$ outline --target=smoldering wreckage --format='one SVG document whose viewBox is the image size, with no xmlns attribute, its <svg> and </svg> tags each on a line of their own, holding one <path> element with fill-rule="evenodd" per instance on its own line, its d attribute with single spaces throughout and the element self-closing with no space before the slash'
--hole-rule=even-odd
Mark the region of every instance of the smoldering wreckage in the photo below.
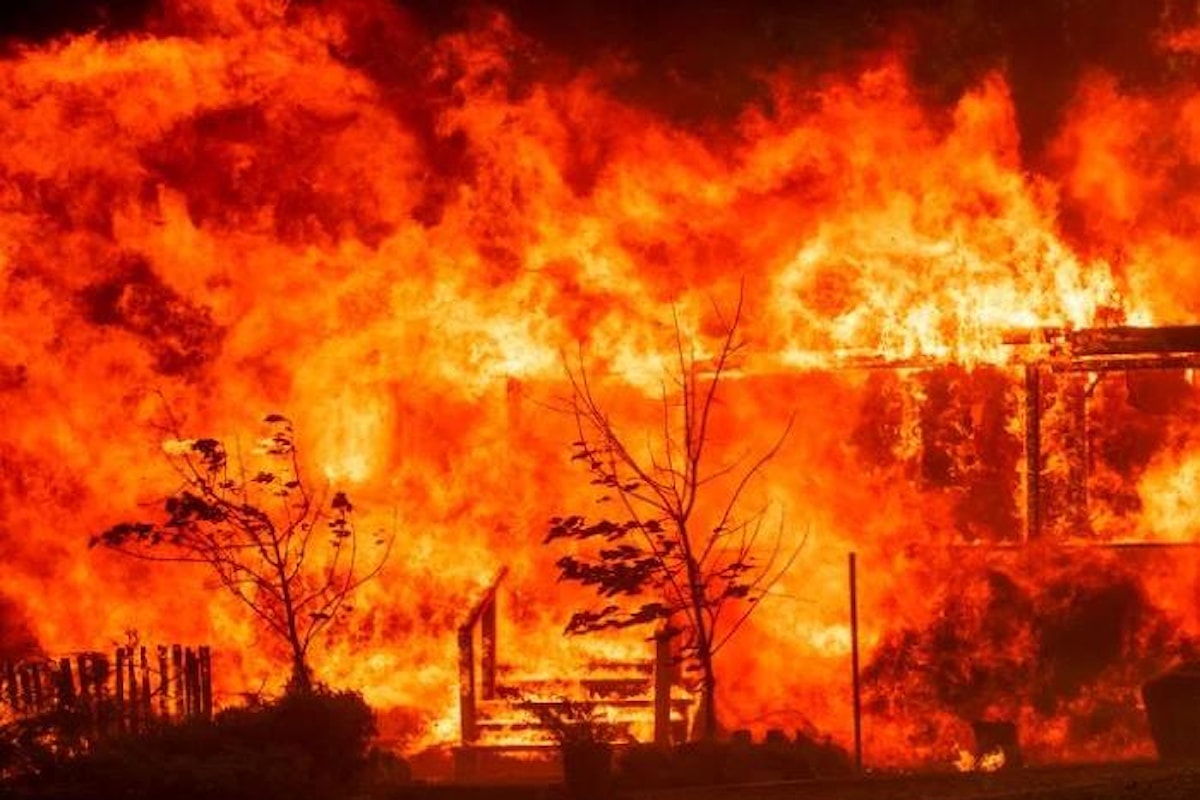
<svg viewBox="0 0 1200 800">
<path fill-rule="evenodd" d="M 163 498 L 179 480 L 164 455 L 163 404 L 188 433 L 255 448 L 258 416 L 286 408 L 309 481 L 352 495 L 360 529 L 396 531 L 395 549 L 380 575 L 355 589 L 352 607 L 305 656 L 325 682 L 358 690 L 378 714 L 381 741 L 405 755 L 453 750 L 459 776 L 530 764 L 557 745 L 545 709 L 575 702 L 640 742 L 680 743 L 696 728 L 697 681 L 669 636 L 631 627 L 600 636 L 563 637 L 564 624 L 592 595 L 558 579 L 561 550 L 544 544 L 549 519 L 596 512 L 597 488 L 570 457 L 578 419 L 556 410 L 573 385 L 563 364 L 585 366 L 600 405 L 636 448 L 662 446 L 676 366 L 700 386 L 735 302 L 741 311 L 737 360 L 727 366 L 705 439 L 715 471 L 771 450 L 742 499 L 770 519 L 777 551 L 797 554 L 717 659 L 720 730 L 836 751 L 876 768 L 944 768 L 1192 756 L 1200 709 L 1197 639 L 1200 311 L 1197 28 L 1165 22 L 1147 35 L 1174 71 L 1150 86 L 1101 70 L 1082 73 L 1034 168 L 1022 138 L 1012 84 L 1002 69 L 983 70 L 948 102 L 931 102 L 901 50 L 885 46 L 830 70 L 765 70 L 737 113 L 702 125 L 672 117 L 628 91 L 638 66 L 616 55 L 580 65 L 558 57 L 500 10 L 480 11 L 435 34 L 401 6 L 382 2 L 268 3 L 178 1 L 138 29 L 74 33 L 13 45 L 0 63 L 0 282 L 5 312 L 0 318 L 0 523 L 5 559 L 0 700 L 10 718 L 107 697 L 117 709 L 94 725 L 136 730 L 156 719 L 201 718 L 287 679 L 287 663 L 251 613 L 198 570 L 146 564 L 88 544 L 88 536 Z"/>
</svg>

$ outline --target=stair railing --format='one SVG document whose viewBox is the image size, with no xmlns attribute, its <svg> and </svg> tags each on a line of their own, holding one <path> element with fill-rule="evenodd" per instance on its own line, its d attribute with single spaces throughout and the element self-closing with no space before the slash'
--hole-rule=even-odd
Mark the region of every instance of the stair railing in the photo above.
<svg viewBox="0 0 1200 800">
<path fill-rule="evenodd" d="M 499 585 L 507 575 L 508 567 L 502 567 L 458 631 L 459 664 L 460 726 L 462 745 L 474 744 L 478 739 L 476 678 L 475 680 L 475 629 L 479 627 L 481 648 L 479 693 L 484 701 L 494 699 L 496 694 L 496 596 Z"/>
</svg>

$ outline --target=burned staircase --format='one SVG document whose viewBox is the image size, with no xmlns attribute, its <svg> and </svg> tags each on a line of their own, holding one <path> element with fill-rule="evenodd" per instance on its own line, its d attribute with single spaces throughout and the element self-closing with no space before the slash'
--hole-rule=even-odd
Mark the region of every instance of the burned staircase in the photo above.
<svg viewBox="0 0 1200 800">
<path fill-rule="evenodd" d="M 656 638 L 654 658 L 626 661 L 593 661 L 583 666 L 576 677 L 549 677 L 531 673 L 514 664 L 502 664 L 497 661 L 497 591 L 508 570 L 501 570 L 459 629 L 460 742 L 455 754 L 455 772 L 460 779 L 492 778 L 519 762 L 525 774 L 557 770 L 557 742 L 542 717 L 566 700 L 586 706 L 616 732 L 618 741 L 651 741 L 663 745 L 686 738 L 694 698 L 676 681 L 678 672 L 665 637 Z"/>
</svg>

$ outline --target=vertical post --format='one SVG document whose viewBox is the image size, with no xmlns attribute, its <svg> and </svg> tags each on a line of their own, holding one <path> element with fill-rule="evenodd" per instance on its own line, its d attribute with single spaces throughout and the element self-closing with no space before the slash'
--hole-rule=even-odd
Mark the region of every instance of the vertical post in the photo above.
<svg viewBox="0 0 1200 800">
<path fill-rule="evenodd" d="M 480 695 L 482 700 L 490 700 L 495 699 L 496 689 L 496 657 L 497 647 L 496 638 L 497 616 L 495 594 L 488 601 L 482 610 L 481 621 L 481 677 Z"/>
<path fill-rule="evenodd" d="M 8 701 L 10 706 L 13 711 L 19 711 L 21 707 L 18 689 L 18 682 L 15 664 L 12 662 L 6 662 L 4 666 L 5 674 L 5 679 Z"/>
<path fill-rule="evenodd" d="M 94 721 L 94 712 L 91 700 L 91 689 L 90 680 L 89 657 L 83 653 L 76 657 L 76 673 L 78 677 L 78 694 L 80 706 L 88 717 Z"/>
<path fill-rule="evenodd" d="M 172 646 L 172 686 L 175 718 L 182 719 L 185 715 L 185 695 L 183 679 L 183 659 L 182 648 L 178 643 Z"/>
<path fill-rule="evenodd" d="M 1089 534 L 1088 495 L 1089 457 L 1087 373 L 1071 376 L 1067 395 L 1070 407 L 1070 433 L 1067 439 L 1068 480 L 1069 484 L 1068 498 L 1070 505 L 1069 513 L 1073 527 L 1072 534 L 1077 536 Z"/>
<path fill-rule="evenodd" d="M 126 669 L 125 664 L 126 652 L 124 648 L 117 648 L 115 656 L 115 711 L 117 718 L 117 729 L 123 733 L 125 729 L 125 689 L 124 685 Z"/>
<path fill-rule="evenodd" d="M 458 636 L 459 654 L 460 723 L 460 732 L 462 744 L 474 743 L 478 737 L 476 720 L 473 633 L 473 626 L 465 625 L 459 628 Z"/>
<path fill-rule="evenodd" d="M 1041 483 L 1042 461 L 1041 438 L 1041 407 L 1042 399 L 1040 366 L 1028 363 L 1025 367 L 1025 443 L 1026 465 L 1026 541 L 1039 539 L 1042 531 L 1041 506 Z"/>
<path fill-rule="evenodd" d="M 96 728 L 98 735 L 105 735 L 110 732 L 112 721 L 112 706 L 108 682 L 110 675 L 110 666 L 105 653 L 91 653 L 88 658 L 89 672 L 89 683 L 92 689 L 95 712 L 94 717 Z"/>
<path fill-rule="evenodd" d="M 670 638 L 666 630 L 658 630 L 655 635 L 654 688 L 654 743 L 661 748 L 669 747 L 671 743 L 671 702 L 672 674 L 672 657 L 670 649 Z"/>
<path fill-rule="evenodd" d="M 63 658 L 59 660 L 57 673 L 55 677 L 57 699 L 56 703 L 59 710 L 74 708 L 76 704 L 76 693 L 74 680 L 72 672 L 71 658 Z"/>
<path fill-rule="evenodd" d="M 146 647 L 142 646 L 139 652 L 141 687 L 141 717 L 144 724 L 148 723 L 152 716 L 152 701 L 149 662 Z"/>
<path fill-rule="evenodd" d="M 213 707 L 211 680 L 212 671 L 211 666 L 211 652 L 209 646 L 200 646 L 199 651 L 199 679 L 200 713 L 205 720 L 211 719 Z"/>
<path fill-rule="evenodd" d="M 184 660 L 185 658 L 186 716 L 191 719 L 199 715 L 199 690 L 198 669 L 195 651 L 189 646 L 185 651 Z"/>
<path fill-rule="evenodd" d="M 168 648 L 164 645 L 158 645 L 157 651 L 159 674 L 159 707 L 158 712 L 161 719 L 165 720 L 169 718 L 169 710 L 168 699 L 170 683 L 169 678 L 168 663 Z"/>
<path fill-rule="evenodd" d="M 28 665 L 29 683 L 30 709 L 36 713 L 41 712 L 43 709 L 41 664 L 35 663 Z"/>
<path fill-rule="evenodd" d="M 34 689 L 29 684 L 29 668 L 28 664 L 22 664 L 17 670 L 17 679 L 20 683 L 20 706 L 27 711 L 35 711 L 34 704 Z"/>
<path fill-rule="evenodd" d="M 855 767 L 857 772 L 862 772 L 861 700 L 859 657 L 858 605 L 857 594 L 857 555 L 852 551 L 849 555 L 849 581 L 850 603 L 851 642 L 852 691 L 853 699 L 853 723 Z"/>
<path fill-rule="evenodd" d="M 141 704 L 139 688 L 136 670 L 136 655 L 134 646 L 130 646 L 127 650 L 126 661 L 127 684 L 128 690 L 128 700 L 127 704 L 130 730 L 135 733 L 140 730 L 140 716 Z"/>
</svg>

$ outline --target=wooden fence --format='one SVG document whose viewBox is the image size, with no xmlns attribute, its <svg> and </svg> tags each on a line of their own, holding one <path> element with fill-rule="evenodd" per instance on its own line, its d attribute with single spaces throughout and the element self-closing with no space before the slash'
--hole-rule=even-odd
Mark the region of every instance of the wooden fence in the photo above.
<svg viewBox="0 0 1200 800">
<path fill-rule="evenodd" d="M 194 648 L 177 645 L 151 647 L 141 646 L 117 648 L 111 660 L 107 653 L 89 652 L 67 657 L 0 663 L 0 707 L 9 718 L 19 719 L 54 713 L 76 713 L 96 735 L 141 731 L 155 723 L 211 718 L 213 708 L 211 652 L 207 645 Z"/>
</svg>

